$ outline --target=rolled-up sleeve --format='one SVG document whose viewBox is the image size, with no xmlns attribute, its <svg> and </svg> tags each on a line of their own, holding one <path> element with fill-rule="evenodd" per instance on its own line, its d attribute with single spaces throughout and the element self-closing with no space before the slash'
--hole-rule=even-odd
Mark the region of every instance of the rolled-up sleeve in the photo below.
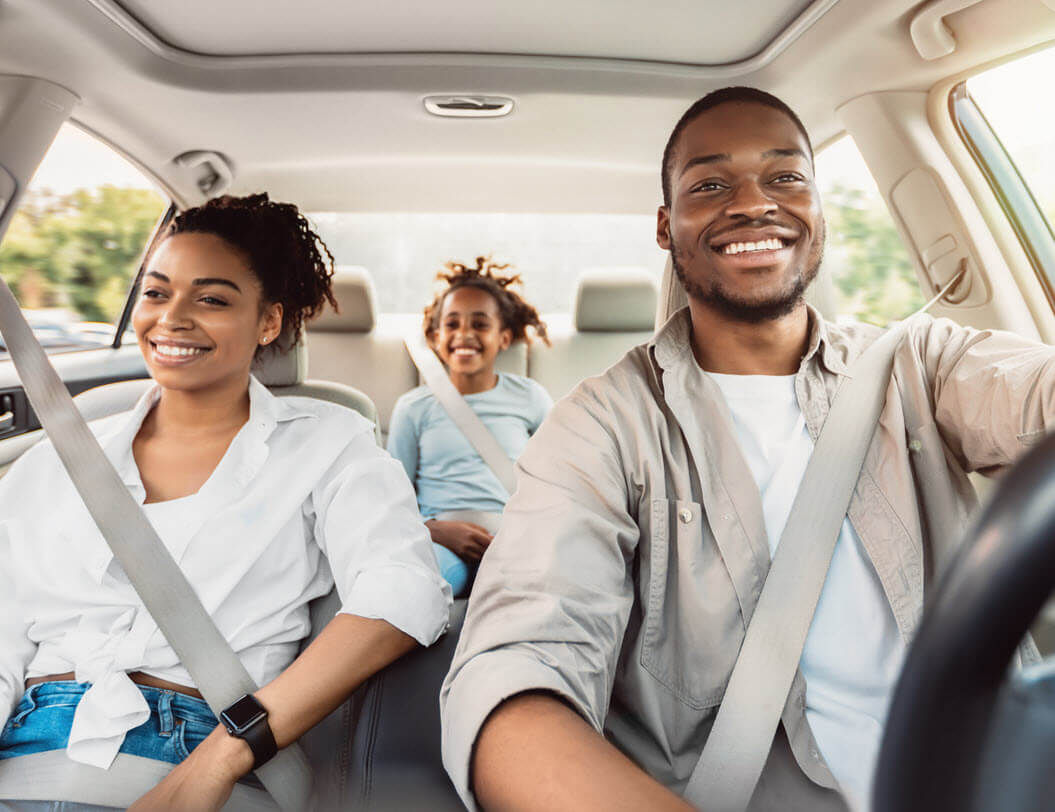
<svg viewBox="0 0 1055 812">
<path fill-rule="evenodd" d="M 342 604 L 341 612 L 386 621 L 424 645 L 430 645 L 447 629 L 451 600 L 451 589 L 439 573 L 428 532 L 418 512 L 413 490 L 401 464 L 377 447 L 370 433 L 360 432 L 351 439 L 313 495 L 316 539 L 328 559 Z"/>
<path fill-rule="evenodd" d="M 607 425 L 602 404 L 579 391 L 560 403 L 528 444 L 518 463 L 518 490 L 506 507 L 501 529 L 483 559 L 456 654 L 441 693 L 444 763 L 463 801 L 473 809 L 475 802 L 469 782 L 470 758 L 479 730 L 490 713 L 505 699 L 525 691 L 540 690 L 560 695 L 600 732 L 607 711 L 620 648 L 633 598 L 631 565 L 640 532 L 628 509 L 628 488 L 614 432 Z"/>
<path fill-rule="evenodd" d="M 914 350 L 922 360 L 933 398 L 935 419 L 944 440 L 966 470 L 991 469 L 1009 464 L 1055 427 L 1055 348 L 1003 331 L 982 331 L 958 325 L 947 319 L 920 317 L 919 326 L 911 333 Z"/>
</svg>

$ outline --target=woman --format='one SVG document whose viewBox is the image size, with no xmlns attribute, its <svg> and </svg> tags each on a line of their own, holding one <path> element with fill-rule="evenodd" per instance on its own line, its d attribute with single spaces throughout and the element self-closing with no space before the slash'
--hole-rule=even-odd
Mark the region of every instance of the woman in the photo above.
<svg viewBox="0 0 1055 812">
<path fill-rule="evenodd" d="M 477 257 L 475 267 L 449 261 L 438 277 L 447 285 L 425 309 L 423 329 L 428 343 L 446 366 L 451 382 L 514 461 L 553 405 L 551 397 L 541 385 L 527 377 L 495 372 L 496 356 L 515 340 L 530 340 L 532 331 L 548 344 L 545 325 L 534 308 L 510 287 L 520 282 L 519 276 L 498 274 L 508 265 L 494 264 L 488 257 Z M 402 463 L 416 490 L 421 514 L 426 517 L 440 569 L 457 596 L 468 587 L 470 575 L 491 541 L 492 533 L 478 523 L 442 518 L 445 513 L 464 511 L 500 515 L 509 495 L 426 385 L 402 395 L 393 409 L 387 448 Z"/>
<path fill-rule="evenodd" d="M 155 385 L 132 412 L 110 418 L 95 430 L 104 449 L 222 632 L 261 688 L 256 694 L 278 748 L 287 746 L 332 710 L 364 679 L 416 645 L 432 643 L 445 629 L 451 592 L 438 573 L 404 471 L 375 446 L 371 423 L 349 409 L 305 398 L 275 398 L 249 374 L 255 356 L 298 329 L 329 300 L 332 257 L 295 207 L 256 196 L 221 198 L 178 215 L 146 264 L 133 317 L 136 336 Z M 0 758 L 11 759 L 64 748 L 71 760 L 107 768 L 119 751 L 179 764 L 137 807 L 219 808 L 257 758 L 248 743 L 219 727 L 98 532 L 47 442 L 24 455 L 0 483 L 0 723 Z M 342 611 L 298 658 L 297 651 L 309 628 L 307 603 L 335 584 L 342 600 Z"/>
</svg>

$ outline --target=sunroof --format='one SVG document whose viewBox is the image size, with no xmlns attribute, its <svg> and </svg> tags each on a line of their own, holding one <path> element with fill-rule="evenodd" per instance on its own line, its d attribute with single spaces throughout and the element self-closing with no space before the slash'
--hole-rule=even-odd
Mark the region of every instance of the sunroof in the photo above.
<svg viewBox="0 0 1055 812">
<path fill-rule="evenodd" d="M 722 65 L 750 59 L 775 44 L 798 19 L 800 24 L 826 11 L 836 0 L 677 0 L 653 0 L 647 3 L 615 3 L 610 0 L 540 0 L 534 3 L 496 3 L 491 0 L 396 0 L 386 3 L 349 3 L 330 0 L 223 0 L 182 0 L 176 4 L 146 0 L 92 0 L 97 9 L 127 13 L 158 40 L 177 49 L 214 56 L 394 53 L 488 53 L 655 61 L 701 65 Z"/>
</svg>

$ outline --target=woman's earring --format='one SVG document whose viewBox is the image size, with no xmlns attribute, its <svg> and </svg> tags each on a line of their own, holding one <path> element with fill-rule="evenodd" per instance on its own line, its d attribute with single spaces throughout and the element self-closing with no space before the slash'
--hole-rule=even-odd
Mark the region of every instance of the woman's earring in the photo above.
<svg viewBox="0 0 1055 812">
<path fill-rule="evenodd" d="M 270 337 L 266 336 L 264 336 L 261 341 L 262 344 L 266 344 L 270 342 Z"/>
</svg>

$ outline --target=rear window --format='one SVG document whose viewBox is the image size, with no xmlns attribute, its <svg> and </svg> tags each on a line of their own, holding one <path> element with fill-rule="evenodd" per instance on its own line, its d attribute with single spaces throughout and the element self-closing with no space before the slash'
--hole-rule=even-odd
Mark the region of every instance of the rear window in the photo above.
<svg viewBox="0 0 1055 812">
<path fill-rule="evenodd" d="M 359 265 L 367 268 L 375 282 L 379 311 L 390 313 L 420 312 L 432 295 L 434 279 L 446 260 L 472 264 L 476 256 L 492 256 L 495 261 L 512 264 L 510 269 L 522 275 L 526 298 L 543 314 L 561 314 L 570 312 L 577 280 L 585 268 L 600 266 L 642 266 L 654 273 L 658 284 L 667 257 L 655 242 L 656 215 L 510 214 L 416 214 L 315 213 L 308 215 L 340 265 Z"/>
</svg>

